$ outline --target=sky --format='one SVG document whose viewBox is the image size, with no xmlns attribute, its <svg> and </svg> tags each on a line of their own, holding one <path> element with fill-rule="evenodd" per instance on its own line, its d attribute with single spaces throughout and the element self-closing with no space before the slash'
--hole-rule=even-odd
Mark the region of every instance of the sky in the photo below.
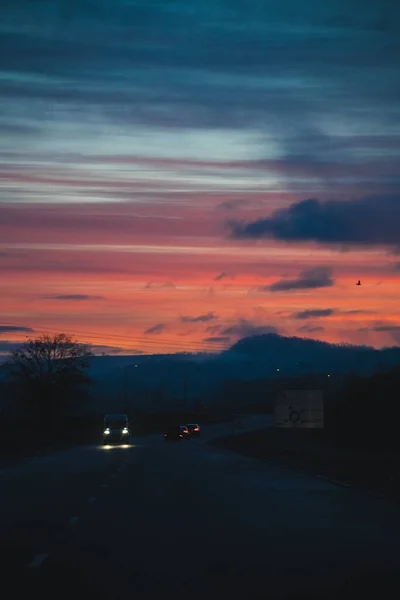
<svg viewBox="0 0 400 600">
<path fill-rule="evenodd" d="M 40 333 L 66 332 L 106 353 L 206 351 L 218 352 L 245 336 L 270 332 L 340 343 L 368 344 L 376 347 L 400 345 L 400 4 L 387 0 L 347 0 L 251 0 L 3 0 L 0 27 L 0 352 L 6 352 L 20 341 Z"/>
</svg>

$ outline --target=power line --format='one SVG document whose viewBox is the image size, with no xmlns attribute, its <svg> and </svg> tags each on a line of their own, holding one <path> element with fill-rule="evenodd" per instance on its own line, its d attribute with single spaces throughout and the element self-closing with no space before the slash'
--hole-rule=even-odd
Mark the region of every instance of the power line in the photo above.
<svg viewBox="0 0 400 600">
<path fill-rule="evenodd" d="M 219 342 L 208 342 L 203 340 L 199 342 L 184 342 L 181 340 L 171 341 L 159 336 L 155 339 L 151 339 L 141 336 L 125 336 L 118 334 L 111 334 L 96 332 L 90 332 L 71 330 L 63 328 L 63 332 L 80 337 L 99 338 L 97 339 L 91 339 L 89 343 L 100 345 L 105 342 L 110 341 L 120 340 L 126 344 L 132 344 L 144 346 L 151 349 L 161 345 L 167 348 L 172 348 L 190 351 L 198 351 L 198 347 L 204 347 L 216 350 L 225 350 L 230 345 Z M 33 326 L 34 332 L 41 333 L 49 333 L 56 334 L 61 330 L 48 327 Z M 21 327 L 13 323 L 8 323 L 2 322 L 0 325 L 12 327 Z M 135 350 L 135 348 L 123 348 L 129 350 Z"/>
</svg>

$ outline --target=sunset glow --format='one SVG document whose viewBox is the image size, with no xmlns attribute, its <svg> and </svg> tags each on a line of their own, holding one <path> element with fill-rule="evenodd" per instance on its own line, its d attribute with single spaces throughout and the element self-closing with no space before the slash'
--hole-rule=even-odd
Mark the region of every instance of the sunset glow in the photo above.
<svg viewBox="0 0 400 600">
<path fill-rule="evenodd" d="M 206 2 L 210 14 L 202 10 L 203 2 L 151 3 L 139 19 L 140 2 L 104 2 L 109 20 L 78 4 L 68 17 L 68 26 L 50 10 L 50 3 L 12 2 L 0 27 L 0 35 L 8 57 L 0 65 L 0 352 L 40 332 L 65 332 L 96 346 L 96 352 L 143 352 L 220 351 L 244 336 L 270 331 L 329 341 L 385 346 L 400 344 L 400 232 L 399 198 L 400 108 L 394 85 L 397 66 L 390 61 L 389 41 L 399 50 L 394 31 L 346 23 L 344 15 L 351 2 L 325 2 L 323 10 L 313 11 L 313 1 L 292 15 L 274 3 L 266 14 L 261 7 L 242 13 L 243 2 Z M 301 223 L 290 208 L 308 199 L 334 203 L 327 212 L 318 212 L 318 231 Z M 394 207 L 388 218 L 395 233 L 380 234 L 379 221 Z M 342 204 L 348 207 L 348 222 L 355 222 L 354 233 L 340 229 L 346 214 Z M 362 18 L 373 25 L 375 16 L 372 4 Z M 326 222 L 335 227 L 337 213 L 337 233 L 326 230 Z M 375 55 L 389 59 L 379 68 Z M 314 217 L 304 212 L 306 225 Z M 212 33 L 218 23 L 219 39 Z"/>
</svg>

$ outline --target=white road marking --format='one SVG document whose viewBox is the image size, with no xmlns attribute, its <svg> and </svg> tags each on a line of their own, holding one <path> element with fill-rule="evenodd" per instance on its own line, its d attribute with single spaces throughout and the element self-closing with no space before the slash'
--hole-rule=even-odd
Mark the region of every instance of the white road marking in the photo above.
<svg viewBox="0 0 400 600">
<path fill-rule="evenodd" d="M 32 561 L 28 564 L 28 568 L 40 568 L 43 563 L 48 557 L 50 555 L 46 554 L 42 553 L 43 554 L 37 554 Z"/>
<path fill-rule="evenodd" d="M 330 482 L 336 485 L 337 485 L 348 488 L 354 487 L 354 485 L 346 483 L 345 482 L 334 479 L 329 479 Z"/>
<path fill-rule="evenodd" d="M 31 464 L 46 463 L 48 463 L 54 461 L 54 457 L 50 456 L 37 456 L 37 457 L 30 458 L 28 462 Z"/>
<path fill-rule="evenodd" d="M 71 517 L 68 522 L 69 525 L 76 525 L 78 523 L 79 519 L 79 517 Z"/>
<path fill-rule="evenodd" d="M 92 503 L 96 501 L 98 499 L 95 497 L 92 497 L 88 498 L 87 502 L 90 503 Z"/>
</svg>

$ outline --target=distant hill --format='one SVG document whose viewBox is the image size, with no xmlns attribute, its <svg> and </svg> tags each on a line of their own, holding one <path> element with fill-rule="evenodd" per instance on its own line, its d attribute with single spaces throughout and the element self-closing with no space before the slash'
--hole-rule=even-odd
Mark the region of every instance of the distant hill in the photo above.
<svg viewBox="0 0 400 600">
<path fill-rule="evenodd" d="M 365 346 L 337 345 L 319 341 L 294 337 L 286 337 L 271 333 L 243 338 L 221 354 L 190 354 L 95 357 L 92 362 L 91 373 L 95 381 L 96 394 L 103 395 L 115 394 L 120 395 L 133 395 L 145 390 L 162 390 L 168 395 L 182 397 L 185 377 L 188 398 L 207 395 L 217 390 L 223 381 L 235 379 L 250 380 L 301 375 L 309 372 L 318 373 L 327 373 L 331 372 L 369 374 L 384 367 L 390 367 L 400 363 L 400 348 L 396 347 L 379 350 Z"/>
<path fill-rule="evenodd" d="M 395 347 L 378 350 L 367 346 L 359 346 L 347 344 L 331 344 L 326 342 L 296 337 L 286 337 L 271 333 L 267 334 L 252 336 L 241 339 L 228 350 L 224 352 L 224 356 L 239 362 L 245 361 L 255 363 L 262 362 L 272 370 L 280 369 L 276 373 L 287 374 L 298 374 L 302 369 L 318 373 L 322 372 L 337 371 L 346 373 L 353 371 L 362 374 L 367 374 L 383 367 L 389 367 L 400 363 L 400 347 Z"/>
</svg>

